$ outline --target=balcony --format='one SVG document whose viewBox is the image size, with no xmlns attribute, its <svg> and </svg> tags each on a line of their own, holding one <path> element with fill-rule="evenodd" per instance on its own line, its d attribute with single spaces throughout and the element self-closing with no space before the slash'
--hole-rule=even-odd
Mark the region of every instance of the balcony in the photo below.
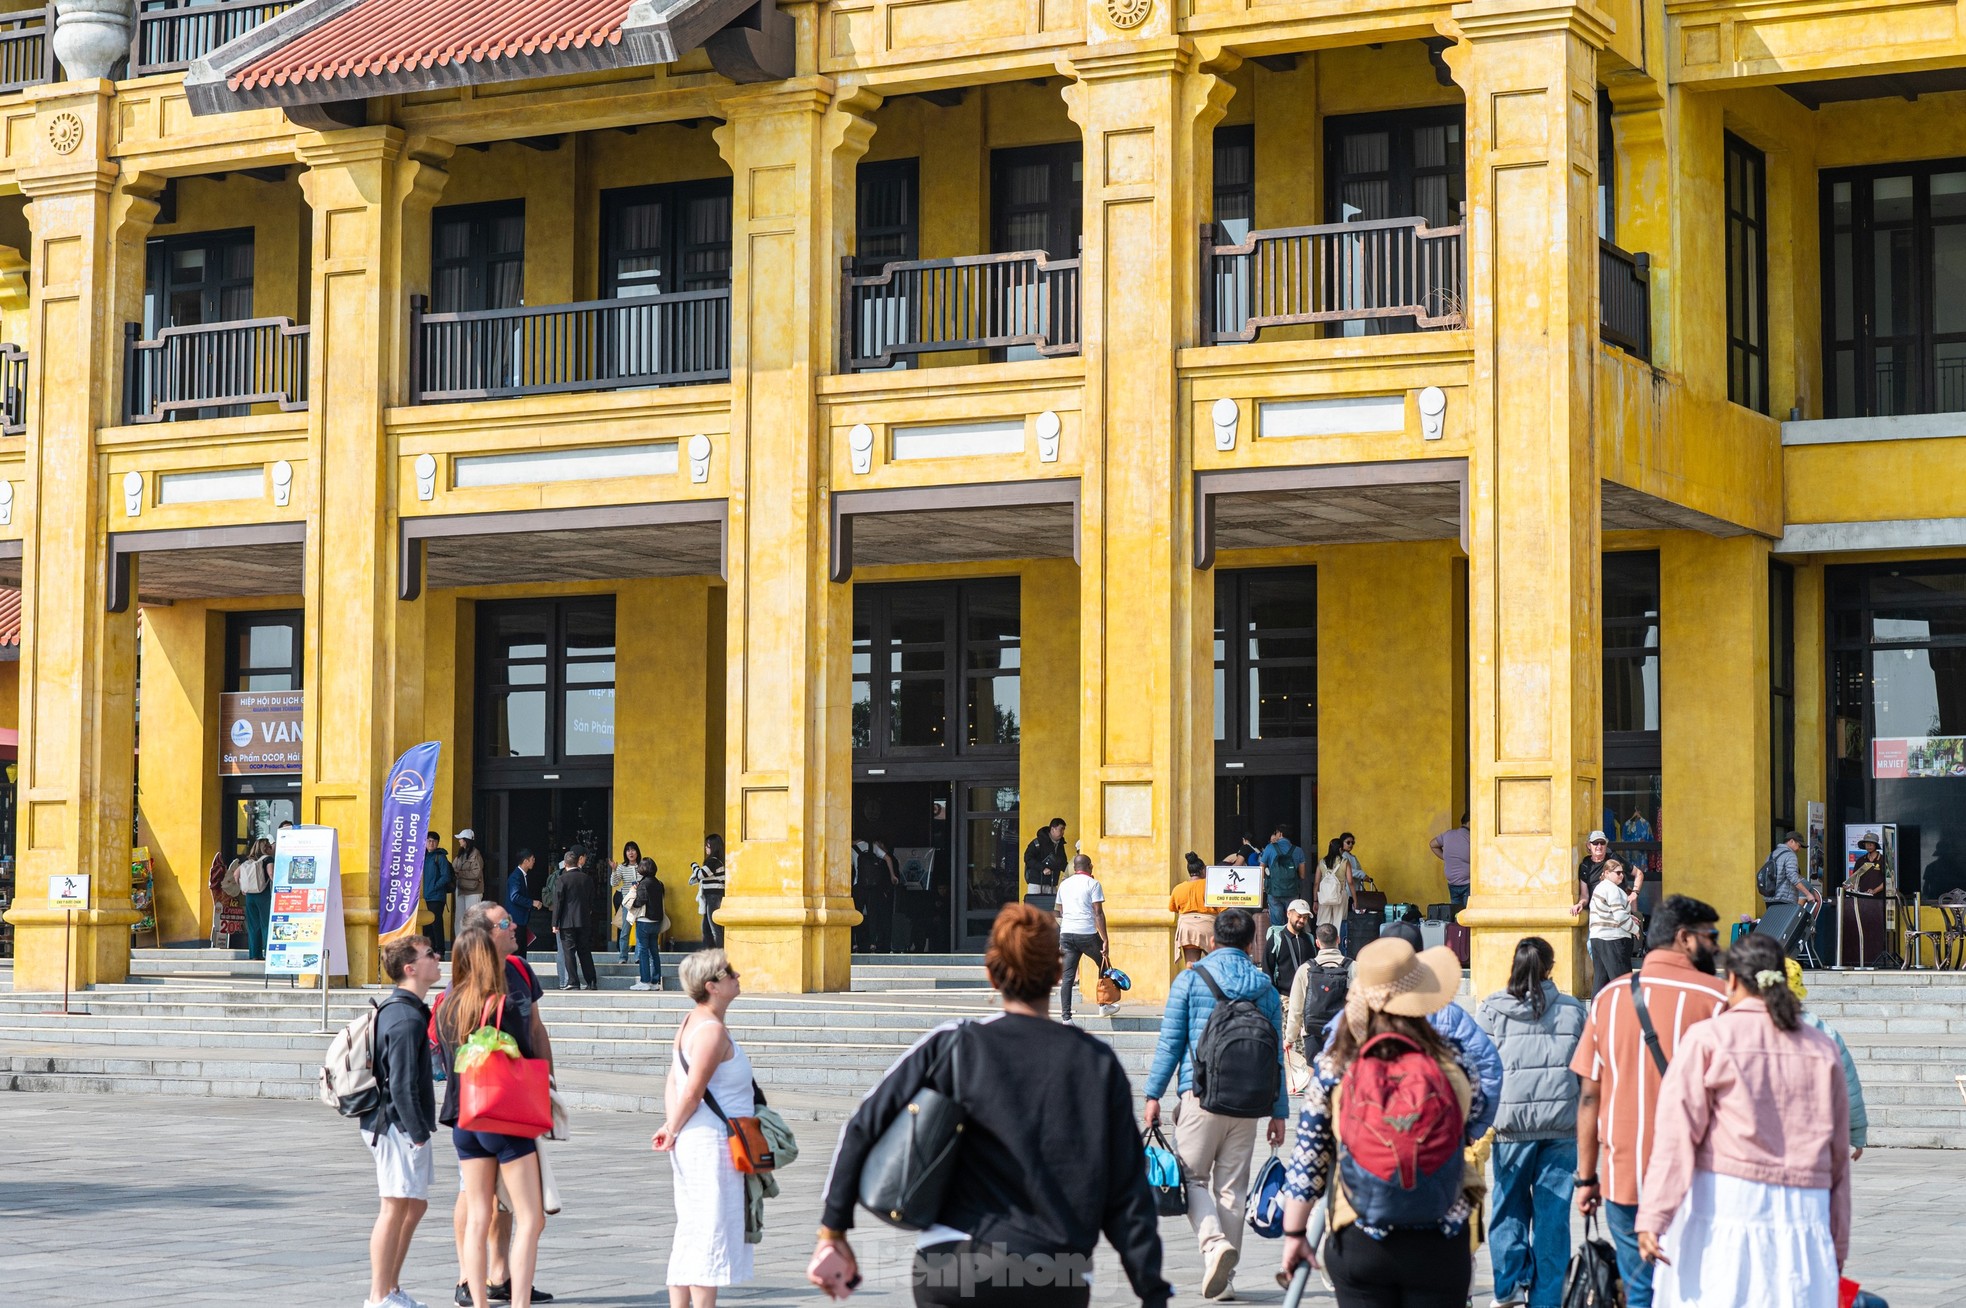
<svg viewBox="0 0 1966 1308">
<path fill-rule="evenodd" d="M 51 7 L 0 14 L 0 92 L 11 92 L 55 80 L 56 68 L 50 39 L 53 17 Z"/>
<path fill-rule="evenodd" d="M 0 343 L 0 435 L 21 435 L 25 432 L 27 371 L 28 355 L 24 349 L 11 343 Z"/>
<path fill-rule="evenodd" d="M 175 414 L 209 408 L 271 403 L 288 412 L 306 409 L 309 326 L 278 317 L 162 329 L 154 340 L 141 340 L 141 324 L 126 323 L 124 420 L 133 424 L 161 422 Z"/>
<path fill-rule="evenodd" d="M 841 372 L 882 369 L 932 352 L 1029 346 L 1040 356 L 1074 355 L 1080 351 L 1080 260 L 1050 260 L 1043 250 L 886 263 L 867 275 L 855 275 L 853 258 L 842 260 L 839 365 Z"/>
<path fill-rule="evenodd" d="M 197 0 L 139 0 L 138 22 L 129 65 L 130 77 L 186 70 L 192 62 L 292 8 L 293 0 L 226 0 L 220 3 L 201 3 Z"/>
<path fill-rule="evenodd" d="M 1649 255 L 1628 253 L 1607 240 L 1600 240 L 1600 335 L 1605 342 L 1623 349 L 1642 360 L 1650 362 L 1650 314 Z"/>
<path fill-rule="evenodd" d="M 1416 217 L 1252 231 L 1241 244 L 1218 244 L 1215 224 L 1204 224 L 1201 234 L 1202 278 L 1201 341 L 1203 345 L 1253 341 L 1268 327 L 1345 323 L 1376 324 L 1379 331 L 1454 328 L 1463 326 L 1464 262 L 1462 227 L 1432 229 Z"/>
<path fill-rule="evenodd" d="M 517 309 L 429 314 L 425 297 L 413 297 L 411 307 L 411 404 L 723 381 L 729 378 L 730 290 L 725 288 Z"/>
</svg>

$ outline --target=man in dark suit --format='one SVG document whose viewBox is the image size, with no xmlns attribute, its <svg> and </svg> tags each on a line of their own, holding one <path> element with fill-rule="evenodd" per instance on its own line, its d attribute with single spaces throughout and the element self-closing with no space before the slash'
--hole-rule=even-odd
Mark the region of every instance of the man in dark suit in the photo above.
<svg viewBox="0 0 1966 1308">
<path fill-rule="evenodd" d="M 590 929 L 599 919 L 596 907 L 596 888 L 586 865 L 586 852 L 577 846 L 569 851 L 568 864 L 560 876 L 552 915 L 558 941 L 558 957 L 561 990 L 598 989 Z"/>
</svg>

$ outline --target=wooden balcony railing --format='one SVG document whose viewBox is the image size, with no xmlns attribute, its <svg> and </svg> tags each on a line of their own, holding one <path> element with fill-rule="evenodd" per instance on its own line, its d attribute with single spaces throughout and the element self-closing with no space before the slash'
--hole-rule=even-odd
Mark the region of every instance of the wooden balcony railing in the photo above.
<svg viewBox="0 0 1966 1308">
<path fill-rule="evenodd" d="M 291 8 L 295 0 L 223 0 L 219 3 L 200 3 L 196 0 L 140 0 L 129 68 L 132 77 L 187 69 L 192 62 Z"/>
<path fill-rule="evenodd" d="M 413 297 L 411 307 L 411 403 L 421 403 L 708 382 L 729 378 L 730 290 L 722 288 L 662 295 L 505 310 L 432 314 L 424 297 Z"/>
<path fill-rule="evenodd" d="M 1389 319 L 1388 330 L 1460 327 L 1463 323 L 1464 261 L 1461 227 L 1431 229 L 1418 217 L 1252 231 L 1241 244 L 1219 244 L 1214 224 L 1204 224 L 1201 231 L 1202 344 L 1253 341 L 1264 327 Z"/>
<path fill-rule="evenodd" d="M 0 343 L 0 435 L 20 435 L 26 431 L 26 395 L 28 354 L 20 346 L 10 343 Z"/>
<path fill-rule="evenodd" d="M 936 351 L 1031 346 L 1042 356 L 1078 354 L 1080 347 L 1080 260 L 1051 260 L 1041 250 L 945 259 L 890 262 L 869 275 L 855 275 L 852 258 L 842 260 L 839 365 L 842 372 L 890 367 L 898 360 Z"/>
<path fill-rule="evenodd" d="M 155 340 L 140 340 L 141 324 L 126 323 L 125 420 L 130 423 L 159 422 L 178 411 L 272 402 L 286 412 L 306 409 L 309 326 L 278 317 L 162 329 Z"/>
<path fill-rule="evenodd" d="M 55 80 L 56 67 L 50 39 L 54 19 L 50 7 L 10 12 L 0 16 L 0 93 L 11 92 Z"/>
<path fill-rule="evenodd" d="M 1626 350 L 1642 360 L 1650 361 L 1650 318 L 1649 255 L 1628 253 L 1607 240 L 1600 240 L 1600 333 L 1603 340 Z"/>
</svg>

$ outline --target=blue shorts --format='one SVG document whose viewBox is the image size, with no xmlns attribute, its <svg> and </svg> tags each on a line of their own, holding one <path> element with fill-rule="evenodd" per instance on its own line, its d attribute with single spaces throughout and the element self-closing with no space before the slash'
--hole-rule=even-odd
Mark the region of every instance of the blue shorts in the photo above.
<svg viewBox="0 0 1966 1308">
<path fill-rule="evenodd" d="M 536 1153 L 536 1142 L 530 1138 L 487 1132 L 474 1131 L 452 1127 L 453 1143 L 460 1161 L 476 1159 L 496 1159 L 501 1166 L 518 1160 Z"/>
</svg>

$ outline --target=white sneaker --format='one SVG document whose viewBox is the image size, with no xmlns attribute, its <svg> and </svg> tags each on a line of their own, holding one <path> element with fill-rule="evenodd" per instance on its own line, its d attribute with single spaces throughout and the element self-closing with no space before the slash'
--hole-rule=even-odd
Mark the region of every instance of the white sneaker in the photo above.
<svg viewBox="0 0 1966 1308">
<path fill-rule="evenodd" d="M 647 991 L 652 989 L 651 984 L 638 980 L 630 985 L 628 989 L 632 991 Z"/>
<path fill-rule="evenodd" d="M 654 991 L 662 991 L 665 987 L 663 979 L 659 976 L 648 988 Z"/>
<path fill-rule="evenodd" d="M 1202 1289 L 1203 1298 L 1213 1300 L 1219 1298 L 1229 1291 L 1239 1258 L 1239 1251 L 1224 1239 L 1205 1260 L 1205 1277 Z"/>
<path fill-rule="evenodd" d="M 1100 1011 L 1103 1016 L 1110 1017 L 1114 1016 L 1119 1010 L 1119 1004 L 1101 1004 Z"/>
<path fill-rule="evenodd" d="M 392 1308 L 428 1308 L 430 1306 L 414 1299 L 398 1286 L 384 1302 Z"/>
<path fill-rule="evenodd" d="M 1061 1019 L 1061 1023 L 1066 1026 L 1070 1027 L 1077 1028 L 1078 1024 L 1073 1016 L 1066 1014 Z"/>
</svg>

